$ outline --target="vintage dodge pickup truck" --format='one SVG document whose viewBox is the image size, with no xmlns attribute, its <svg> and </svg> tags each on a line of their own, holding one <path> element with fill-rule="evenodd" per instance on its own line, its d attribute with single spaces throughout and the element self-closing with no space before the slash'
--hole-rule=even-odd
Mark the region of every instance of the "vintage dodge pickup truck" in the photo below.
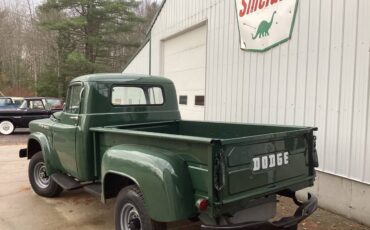
<svg viewBox="0 0 370 230">
<path fill-rule="evenodd" d="M 202 221 L 202 229 L 295 229 L 298 223 L 314 212 L 317 207 L 317 199 L 309 194 L 305 201 L 297 201 L 295 191 L 314 185 L 315 169 L 318 165 L 314 132 L 316 128 L 283 126 L 187 121 L 181 120 L 174 84 L 169 79 L 158 77 L 115 74 L 98 74 L 78 77 L 70 83 L 64 110 L 54 114 L 48 119 L 37 120 L 30 123 L 30 133 L 27 149 L 20 150 L 19 156 L 30 159 L 28 174 L 32 188 L 38 195 L 46 197 L 55 197 L 63 191 L 81 188 L 100 197 L 102 201 L 116 197 L 115 220 L 116 229 L 129 230 L 151 230 L 166 229 L 166 223 L 186 219 Z M 274 221 L 270 220 L 276 215 L 277 195 L 291 197 L 299 207 L 293 216 Z"/>
</svg>

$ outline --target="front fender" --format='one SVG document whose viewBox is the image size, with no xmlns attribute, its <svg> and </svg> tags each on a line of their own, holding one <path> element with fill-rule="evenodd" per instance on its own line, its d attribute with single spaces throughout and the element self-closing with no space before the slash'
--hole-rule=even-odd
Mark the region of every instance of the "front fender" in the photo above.
<svg viewBox="0 0 370 230">
<path fill-rule="evenodd" d="M 103 186 L 105 177 L 109 172 L 129 178 L 137 184 L 143 193 L 146 206 L 150 216 L 154 220 L 161 222 L 168 222 L 185 219 L 193 217 L 196 212 L 195 204 L 190 175 L 187 168 L 186 162 L 169 151 L 163 149 L 152 147 L 136 145 L 121 145 L 108 149 L 102 158 L 102 170 Z M 106 196 L 103 188 L 102 199 Z"/>
<path fill-rule="evenodd" d="M 55 167 L 53 163 L 55 160 L 53 159 L 52 150 L 51 150 L 49 141 L 45 134 L 44 134 L 40 132 L 33 132 L 35 133 L 31 133 L 28 139 L 27 152 L 27 157 L 29 160 L 32 156 L 29 151 L 30 151 L 30 146 L 32 141 L 36 141 L 40 145 L 45 163 L 47 168 L 47 172 L 49 176 L 50 175 L 56 172 Z"/>
</svg>

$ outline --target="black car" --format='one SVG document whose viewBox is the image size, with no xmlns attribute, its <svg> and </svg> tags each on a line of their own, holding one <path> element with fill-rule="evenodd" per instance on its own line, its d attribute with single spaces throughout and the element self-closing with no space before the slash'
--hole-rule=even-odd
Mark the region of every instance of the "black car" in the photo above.
<svg viewBox="0 0 370 230">
<path fill-rule="evenodd" d="M 4 135 L 8 135 L 14 132 L 15 128 L 28 128 L 29 123 L 34 120 L 46 118 L 50 117 L 51 114 L 57 111 L 62 110 L 62 101 L 58 99 L 54 98 L 36 97 L 30 98 L 25 98 L 22 104 L 17 108 L 9 108 L 0 110 L 0 133 Z"/>
</svg>

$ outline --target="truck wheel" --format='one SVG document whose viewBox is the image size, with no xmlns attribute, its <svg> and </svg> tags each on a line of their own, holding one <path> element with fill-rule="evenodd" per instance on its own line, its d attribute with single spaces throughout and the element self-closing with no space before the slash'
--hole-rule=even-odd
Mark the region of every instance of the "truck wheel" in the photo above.
<svg viewBox="0 0 370 230">
<path fill-rule="evenodd" d="M 10 121 L 6 120 L 5 121 L 1 121 L 0 124 L 0 133 L 4 135 L 9 135 L 13 133 L 15 128 L 14 124 Z"/>
<path fill-rule="evenodd" d="M 30 182 L 31 185 L 36 194 L 37 194 L 44 197 L 55 197 L 59 195 L 62 191 L 63 189 L 54 181 L 47 175 L 46 170 L 46 165 L 45 165 L 43 157 L 42 152 L 37 152 L 31 159 L 29 165 L 28 173 Z"/>
<path fill-rule="evenodd" d="M 163 230 L 167 229 L 165 223 L 161 223 L 153 221 L 148 214 L 145 208 L 144 200 L 143 195 L 140 190 L 136 185 L 132 185 L 124 188 L 120 192 L 117 198 L 115 212 L 115 222 L 116 230 Z"/>
</svg>

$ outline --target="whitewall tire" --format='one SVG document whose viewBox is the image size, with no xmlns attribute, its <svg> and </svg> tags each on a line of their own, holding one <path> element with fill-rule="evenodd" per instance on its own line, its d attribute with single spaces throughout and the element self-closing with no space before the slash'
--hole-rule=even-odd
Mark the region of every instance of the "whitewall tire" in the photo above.
<svg viewBox="0 0 370 230">
<path fill-rule="evenodd" d="M 0 124 L 0 133 L 4 135 L 9 135 L 13 133 L 15 128 L 14 124 L 10 121 L 1 121 Z"/>
</svg>

